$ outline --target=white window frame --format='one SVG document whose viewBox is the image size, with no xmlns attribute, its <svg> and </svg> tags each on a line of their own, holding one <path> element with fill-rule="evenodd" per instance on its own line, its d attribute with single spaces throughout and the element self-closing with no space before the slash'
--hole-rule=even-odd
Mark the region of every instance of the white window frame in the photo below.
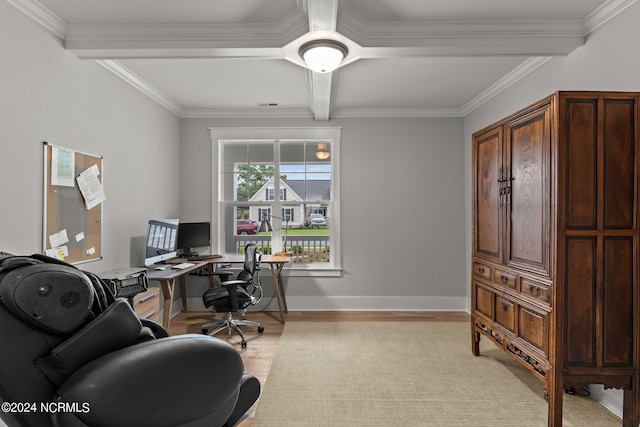
<svg viewBox="0 0 640 427">
<path fill-rule="evenodd" d="M 295 263 L 286 264 L 284 274 L 290 276 L 340 276 L 342 269 L 341 265 L 340 214 L 340 149 L 341 127 L 209 127 L 212 144 L 212 165 L 218 165 L 217 169 L 212 167 L 212 210 L 215 214 L 214 221 L 218 223 L 217 232 L 218 239 L 216 250 L 224 247 L 225 226 L 224 221 L 224 201 L 220 199 L 223 190 L 219 172 L 223 167 L 223 159 L 221 153 L 222 142 L 229 141 L 269 141 L 273 142 L 295 140 L 303 142 L 318 140 L 331 141 L 332 183 L 332 221 L 330 237 L 331 258 L 329 263 L 315 263 L 311 264 Z M 274 239 L 280 242 L 281 230 L 277 229 L 273 232 Z M 275 161 L 279 170 L 279 154 Z"/>
</svg>

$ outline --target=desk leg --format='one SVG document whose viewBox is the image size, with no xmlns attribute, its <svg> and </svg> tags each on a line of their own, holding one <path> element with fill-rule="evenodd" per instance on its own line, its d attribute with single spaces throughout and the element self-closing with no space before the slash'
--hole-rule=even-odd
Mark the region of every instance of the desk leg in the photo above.
<svg viewBox="0 0 640 427">
<path fill-rule="evenodd" d="M 284 265 L 283 263 L 270 263 L 270 265 L 274 286 L 279 309 L 281 322 L 285 324 L 284 313 L 288 312 L 284 290 L 281 278 L 281 271 Z"/>
<path fill-rule="evenodd" d="M 186 282 L 185 275 L 182 275 L 179 277 L 181 289 L 182 309 L 183 312 L 188 312 L 187 307 L 186 286 Z"/>
<path fill-rule="evenodd" d="M 164 303 L 162 323 L 163 327 L 168 330 L 170 322 L 171 316 L 172 304 L 174 293 L 175 283 L 175 279 L 170 279 L 166 280 L 162 280 L 160 281 L 164 299 Z"/>
</svg>

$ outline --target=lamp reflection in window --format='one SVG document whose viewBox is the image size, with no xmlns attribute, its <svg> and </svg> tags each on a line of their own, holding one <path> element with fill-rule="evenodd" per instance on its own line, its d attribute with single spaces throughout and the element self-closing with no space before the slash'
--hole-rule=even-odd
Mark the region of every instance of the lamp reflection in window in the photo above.
<svg viewBox="0 0 640 427">
<path fill-rule="evenodd" d="M 330 157 L 330 153 L 328 150 L 327 144 L 323 143 L 319 143 L 318 146 L 317 150 L 315 154 L 316 158 L 320 160 L 326 160 Z"/>
</svg>

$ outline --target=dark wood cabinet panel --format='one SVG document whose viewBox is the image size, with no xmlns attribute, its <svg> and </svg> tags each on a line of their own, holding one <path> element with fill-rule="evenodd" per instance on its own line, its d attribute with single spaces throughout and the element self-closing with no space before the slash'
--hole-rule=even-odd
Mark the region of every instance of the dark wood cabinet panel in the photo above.
<svg viewBox="0 0 640 427">
<path fill-rule="evenodd" d="M 596 240 L 592 238 L 581 238 L 568 239 L 566 245 L 566 266 L 565 287 L 564 328 L 566 332 L 565 359 L 567 365 L 586 366 L 593 366 L 595 362 L 596 295 Z"/>
<path fill-rule="evenodd" d="M 604 275 L 602 295 L 603 299 L 603 311 L 602 315 L 603 327 L 603 366 L 632 366 L 633 358 L 632 340 L 628 339 L 633 335 L 634 308 L 633 285 L 634 255 L 633 251 L 634 247 L 633 238 L 629 237 L 609 237 L 604 239 Z"/>
<path fill-rule="evenodd" d="M 515 329 L 515 303 L 507 298 L 498 295 L 496 296 L 495 313 L 495 321 L 504 327 L 513 332 Z"/>
<path fill-rule="evenodd" d="M 560 149 L 565 151 L 567 165 L 564 171 L 566 182 L 566 216 L 565 221 L 566 229 L 588 229 L 597 227 L 597 172 L 598 168 L 597 161 L 597 101 L 592 99 L 573 99 L 567 101 L 565 129 L 566 137 L 566 142 Z"/>
<path fill-rule="evenodd" d="M 475 285 L 476 298 L 476 302 L 474 310 L 482 314 L 488 318 L 493 320 L 493 292 L 488 289 L 481 286 Z"/>
<path fill-rule="evenodd" d="M 479 356 L 480 337 L 486 337 L 544 381 L 549 404 L 548 426 L 561 427 L 563 390 L 568 387 L 583 387 L 591 383 L 603 384 L 607 388 L 624 388 L 624 427 L 637 427 L 640 422 L 640 310 L 639 306 L 640 236 L 638 229 L 638 191 L 640 93 L 583 92 L 559 92 L 474 134 L 472 142 L 473 214 L 472 353 Z"/>
<path fill-rule="evenodd" d="M 475 254 L 489 259 L 500 260 L 502 256 L 501 218 L 499 189 L 495 184 L 500 178 L 502 163 L 502 153 L 501 149 L 502 133 L 500 129 L 495 129 L 477 137 L 476 144 L 476 166 L 475 191 L 477 196 L 476 215 L 476 223 Z"/>
<path fill-rule="evenodd" d="M 518 314 L 519 336 L 529 343 L 541 350 L 546 354 L 548 349 L 547 319 L 545 314 L 523 307 L 519 307 Z"/>
<path fill-rule="evenodd" d="M 548 273 L 548 255 L 547 251 L 549 234 L 548 226 L 549 192 L 549 173 L 550 113 L 551 105 L 547 104 L 506 124 L 505 139 L 508 156 L 506 165 L 509 183 L 507 189 L 506 201 L 507 234 L 508 262 L 534 267 Z"/>
<path fill-rule="evenodd" d="M 604 139 L 603 143 L 604 159 L 604 229 L 629 229 L 634 227 L 635 200 L 634 135 L 634 103 L 629 100 L 604 100 Z"/>
</svg>

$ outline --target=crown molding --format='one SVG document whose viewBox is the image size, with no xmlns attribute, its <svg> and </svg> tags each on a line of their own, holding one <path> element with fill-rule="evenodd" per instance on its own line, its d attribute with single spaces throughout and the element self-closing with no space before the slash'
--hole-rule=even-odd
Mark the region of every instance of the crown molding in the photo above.
<svg viewBox="0 0 640 427">
<path fill-rule="evenodd" d="M 181 117 L 183 113 L 183 109 L 171 99 L 134 73 L 117 61 L 113 60 L 97 60 L 96 62 L 122 79 L 129 84 L 179 117 Z"/>
<path fill-rule="evenodd" d="M 462 112 L 458 109 L 337 109 L 331 113 L 331 118 L 425 118 L 462 117 Z"/>
<path fill-rule="evenodd" d="M 540 67 L 553 58 L 554 57 L 533 57 L 528 59 L 499 80 L 473 99 L 460 109 L 462 116 L 466 116 L 471 112 L 490 100 L 506 89 L 514 84 L 536 69 Z"/>
<path fill-rule="evenodd" d="M 7 0 L 8 3 L 13 5 L 32 19 L 64 41 L 66 36 L 67 24 L 61 19 L 42 4 L 36 0 Z"/>
<path fill-rule="evenodd" d="M 604 24 L 630 6 L 634 4 L 638 0 L 609 0 L 606 2 L 583 19 L 584 29 L 584 34 L 587 35 Z"/>
<path fill-rule="evenodd" d="M 284 118 L 313 118 L 313 114 L 307 109 L 285 109 L 265 107 L 265 108 L 240 109 L 236 110 L 230 109 L 189 109 L 183 110 L 179 117 L 182 118 L 201 118 L 224 119 L 242 119 L 249 118 L 253 119 Z"/>
</svg>

